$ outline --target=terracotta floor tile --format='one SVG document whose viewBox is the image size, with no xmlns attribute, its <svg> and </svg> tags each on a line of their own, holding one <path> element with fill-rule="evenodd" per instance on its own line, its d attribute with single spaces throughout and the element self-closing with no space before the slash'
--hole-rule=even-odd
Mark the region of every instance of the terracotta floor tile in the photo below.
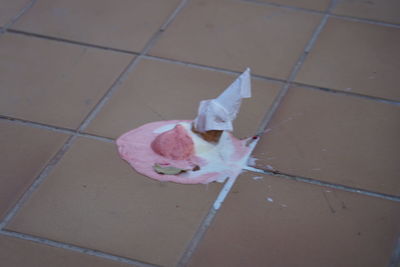
<svg viewBox="0 0 400 267">
<path fill-rule="evenodd" d="M 258 0 L 258 2 L 262 2 L 278 4 L 282 5 L 291 6 L 302 8 L 311 9 L 320 11 L 324 11 L 328 8 L 330 1 L 330 0 L 280 0 Z"/>
<path fill-rule="evenodd" d="M 258 158 L 256 165 L 261 168 L 268 169 L 268 164 L 280 171 L 287 173 L 379 192 L 396 195 L 400 195 L 400 182 L 399 178 L 400 168 L 398 160 L 400 156 L 400 126 L 398 122 L 400 115 L 400 107 L 384 103 L 353 97 L 329 93 L 316 90 L 300 88 L 292 88 L 275 115 L 265 136 L 261 139 L 254 152 L 254 157 Z"/>
<path fill-rule="evenodd" d="M 99 0 L 87 0 L 83 1 L 75 0 L 41 0 L 36 3 L 33 8 L 16 23 L 12 28 L 36 33 L 105 46 L 133 51 L 140 52 L 151 37 L 159 28 L 178 5 L 179 0 L 139 0 L 127 1 L 119 0 L 115 1 Z"/>
<path fill-rule="evenodd" d="M 229 84 L 235 80 L 236 76 L 164 62 L 149 60 L 143 60 L 114 95 L 88 128 L 87 131 L 94 134 L 114 138 L 131 129 L 152 121 L 175 119 L 194 119 L 197 113 L 198 105 L 201 100 L 217 97 Z M 253 79 L 252 83 L 253 89 L 253 97 L 244 101 L 234 126 L 236 136 L 243 137 L 254 134 L 265 112 L 272 102 L 280 87 L 280 83 L 275 83 Z"/>
<path fill-rule="evenodd" d="M 400 203 L 380 199 L 352 193 L 345 192 L 269 176 L 247 173 L 239 178 L 231 193 L 220 210 L 188 266 L 192 267 L 243 266 L 272 266 L 276 267 L 311 266 L 319 266 L 368 267 L 387 266 L 397 237 L 400 232 Z M 259 180 L 252 180 L 255 176 Z"/>
<path fill-rule="evenodd" d="M 325 28 L 320 35 L 314 47 L 305 62 L 296 79 L 298 82 L 368 95 L 390 99 L 400 100 L 400 92 L 398 89 L 398 78 L 400 74 L 400 53 L 397 51 L 400 46 L 400 29 L 370 24 L 331 18 Z"/>
<path fill-rule="evenodd" d="M 106 267 L 134 267 L 134 266 L 101 258 L 67 250 L 53 247 L 15 238 L 4 236 L 0 236 L 0 261 L 2 266 L 17 267 L 44 267 L 49 266 L 66 267 L 70 267 L 74 266 L 79 267 L 87 266 Z"/>
<path fill-rule="evenodd" d="M 240 71 L 249 65 L 255 74 L 270 76 L 283 79 L 287 78 L 293 65 L 299 57 L 304 49 L 306 44 L 321 18 L 320 15 L 249 3 L 227 0 L 216 1 L 212 0 L 195 0 L 190 2 L 181 12 L 156 44 L 154 48 L 150 50 L 150 54 L 158 56 Z"/>
<path fill-rule="evenodd" d="M 19 125 L 2 120 L 0 120 L 0 145 L 1 149 L 0 158 L 0 220 L 4 216 L 9 209 L 14 205 L 34 180 L 46 164 L 65 142 L 68 136 L 60 133 Z"/>
<path fill-rule="evenodd" d="M 201 185 L 183 185 L 171 183 L 162 183 L 139 175 L 117 155 L 115 144 L 80 138 L 67 153 L 56 168 L 17 215 L 7 228 L 17 231 L 77 245 L 164 266 L 171 266 L 175 265 L 206 214 L 221 188 L 221 184 Z"/>
<path fill-rule="evenodd" d="M 0 26 L 4 26 L 10 22 L 11 22 L 11 20 L 17 16 L 22 9 L 29 4 L 30 0 L 1 0 L 0 3 Z"/>
<path fill-rule="evenodd" d="M 34 38 L 13 34 L 6 34 L 0 37 L 0 114 L 69 128 L 76 128 L 109 88 L 131 59 L 133 56 L 123 55 L 118 53 Z"/>
<path fill-rule="evenodd" d="M 400 24 L 400 17 L 399 13 L 400 7 L 400 2 L 397 0 L 372 0 L 364 1 L 344 0 L 340 0 L 334 9 L 333 13 L 340 15 L 345 15 L 354 17 L 371 19 L 381 21 L 395 23 Z"/>
</svg>

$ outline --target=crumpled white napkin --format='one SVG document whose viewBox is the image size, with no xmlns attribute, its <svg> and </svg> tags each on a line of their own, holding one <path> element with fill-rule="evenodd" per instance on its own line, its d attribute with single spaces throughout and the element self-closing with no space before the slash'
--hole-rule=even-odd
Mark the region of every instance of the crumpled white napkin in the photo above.
<svg viewBox="0 0 400 267">
<path fill-rule="evenodd" d="M 206 100 L 201 101 L 199 107 L 197 116 L 194 121 L 195 129 L 200 132 L 203 132 L 211 130 L 220 130 L 233 131 L 233 127 L 232 123 L 239 111 L 242 98 L 251 98 L 251 85 L 250 70 L 248 67 L 221 95 L 214 99 Z"/>
</svg>

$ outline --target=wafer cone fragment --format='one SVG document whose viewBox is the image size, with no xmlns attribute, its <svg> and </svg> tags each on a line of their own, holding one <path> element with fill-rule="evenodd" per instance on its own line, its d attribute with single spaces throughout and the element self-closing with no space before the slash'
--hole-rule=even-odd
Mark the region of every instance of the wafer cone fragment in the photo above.
<svg viewBox="0 0 400 267">
<path fill-rule="evenodd" d="M 214 99 L 206 100 L 201 101 L 199 107 L 197 116 L 194 121 L 193 132 L 200 134 L 205 139 L 218 140 L 223 131 L 233 131 L 233 127 L 232 123 L 239 111 L 242 98 L 247 98 L 251 97 L 250 69 L 248 67 L 221 95 Z"/>
</svg>

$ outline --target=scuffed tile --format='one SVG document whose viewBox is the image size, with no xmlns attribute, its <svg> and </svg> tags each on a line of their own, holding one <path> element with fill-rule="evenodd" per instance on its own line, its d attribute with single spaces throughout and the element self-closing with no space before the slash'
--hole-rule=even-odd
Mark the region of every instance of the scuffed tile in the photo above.
<svg viewBox="0 0 400 267">
<path fill-rule="evenodd" d="M 276 113 L 265 134 L 254 151 L 253 157 L 257 158 L 255 165 L 260 168 L 268 170 L 268 165 L 277 170 L 286 173 L 378 192 L 400 196 L 400 182 L 399 178 L 400 168 L 398 160 L 400 156 L 400 126 L 398 122 L 400 115 L 400 107 L 398 106 L 360 98 L 324 92 L 318 90 L 296 87 L 291 89 Z"/>
<path fill-rule="evenodd" d="M 400 100 L 400 92 L 398 89 L 398 78 L 400 74 L 400 53 L 397 52 L 400 45 L 400 29 L 375 25 L 371 24 L 331 18 L 326 26 L 319 36 L 315 46 L 307 58 L 296 79 L 297 82 L 323 87 L 389 99 Z"/>
<path fill-rule="evenodd" d="M 0 236 L 0 261 L 2 266 L 17 267 L 36 267 L 55 266 L 59 267 L 84 266 L 109 267 L 134 267 L 134 265 L 117 262 L 101 258 L 67 250 L 49 246 L 15 238 L 4 236 Z"/>
<path fill-rule="evenodd" d="M 400 203 L 303 183 L 265 175 L 260 180 L 254 181 L 251 177 L 261 174 L 247 173 L 239 177 L 231 193 L 225 201 L 188 265 L 189 267 L 218 266 L 240 267 L 245 266 L 283 266 L 287 267 L 302 266 L 318 267 L 323 266 L 341 266 L 364 267 L 387 266 L 397 238 L 400 233 Z"/>
<path fill-rule="evenodd" d="M 193 236 L 221 188 L 221 184 L 199 185 L 184 185 L 172 183 L 162 183 L 140 175 L 131 169 L 129 165 L 119 158 L 115 144 L 101 142 L 90 139 L 79 138 L 40 187 L 7 227 L 12 230 L 93 249 L 116 255 L 164 266 L 175 266 L 186 246 Z"/>
<path fill-rule="evenodd" d="M 198 105 L 201 100 L 215 98 L 231 83 L 235 80 L 236 76 L 165 62 L 150 60 L 143 60 L 131 74 L 88 127 L 86 131 L 93 134 L 115 138 L 129 130 L 149 122 L 162 120 L 183 119 L 194 119 L 197 113 Z M 250 136 L 254 134 L 267 109 L 269 108 L 281 85 L 276 83 L 252 79 L 253 93 L 252 98 L 244 99 L 237 119 L 234 123 L 234 132 L 236 136 L 241 137 Z"/>
<path fill-rule="evenodd" d="M 18 21 L 13 27 L 15 29 L 68 39 L 83 42 L 104 46 L 139 52 L 142 50 L 153 34 L 157 32 L 169 15 L 174 11 L 180 0 L 118 0 L 114 1 L 100 0 L 87 0 L 83 1 L 75 0 L 41 0 L 36 3 L 33 8 Z"/>
<path fill-rule="evenodd" d="M 66 140 L 68 136 L 64 134 L 54 132 L 15 124 L 4 120 L 0 120 L 0 149 L 1 147 L 0 159 L 0 219 L 4 216 L 9 209 L 11 209 L 18 200 L 31 184 L 46 164 L 55 154 L 61 147 Z"/>
<path fill-rule="evenodd" d="M 301 55 L 309 38 L 321 19 L 320 15 L 281 8 L 228 0 L 215 1 L 211 0 L 195 0 L 189 2 L 187 6 L 182 10 L 160 39 L 150 51 L 152 55 L 212 66 L 240 71 L 250 66 L 255 74 L 264 75 L 282 79 L 287 78 L 293 65 Z"/>
<path fill-rule="evenodd" d="M 7 33 L 0 38 L 0 114 L 53 125 L 70 128 L 76 128 L 110 87 L 132 58 L 132 56 L 98 49 L 85 47 Z"/>
</svg>

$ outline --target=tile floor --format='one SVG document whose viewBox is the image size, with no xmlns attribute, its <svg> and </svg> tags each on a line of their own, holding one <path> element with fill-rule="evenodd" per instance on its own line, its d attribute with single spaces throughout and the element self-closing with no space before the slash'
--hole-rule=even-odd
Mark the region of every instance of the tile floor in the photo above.
<svg viewBox="0 0 400 267">
<path fill-rule="evenodd" d="M 130 1 L 60 0 L 0 0 L 0 203 L 0 265 L 17 267 L 46 266 L 194 266 L 198 267 L 245 266 L 335 266 L 353 267 L 400 266 L 400 96 L 397 79 L 400 75 L 400 6 L 398 0 L 134 0 Z M 252 68 L 253 99 L 246 100 L 235 124 L 235 136 L 245 137 L 257 134 L 261 136 L 244 171 L 239 177 L 224 184 L 186 185 L 157 182 L 138 174 L 117 156 L 114 139 L 126 131 L 151 121 L 194 118 L 199 100 L 216 97 L 247 65 Z"/>
</svg>

